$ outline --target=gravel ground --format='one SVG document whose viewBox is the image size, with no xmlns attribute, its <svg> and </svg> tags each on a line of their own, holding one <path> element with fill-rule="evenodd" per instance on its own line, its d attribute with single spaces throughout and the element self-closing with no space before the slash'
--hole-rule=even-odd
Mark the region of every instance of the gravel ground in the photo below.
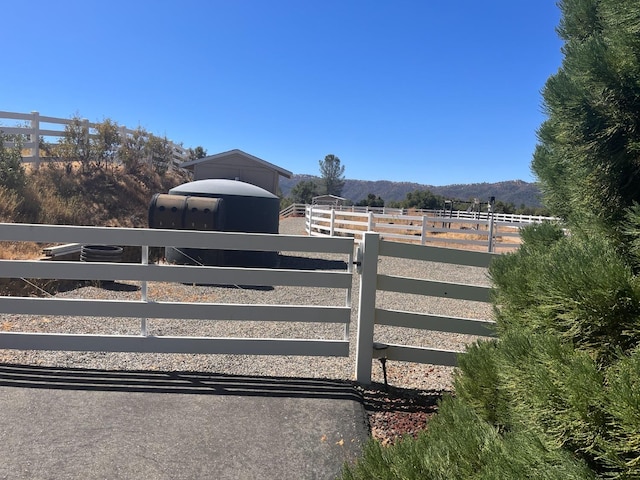
<svg viewBox="0 0 640 480">
<path fill-rule="evenodd" d="M 0 362 L 62 367 L 109 369 L 216 372 L 235 375 L 322 378 L 353 380 L 355 367 L 355 342 L 359 280 L 354 274 L 352 294 L 353 306 L 350 333 L 350 354 L 349 358 L 158 354 L 26 351 L 0 350 Z M 424 426 L 441 392 L 452 390 L 452 368 L 399 362 L 387 362 L 389 392 L 384 388 L 381 364 L 375 359 L 372 371 L 373 387 L 361 389 L 369 413 L 373 437 L 392 442 L 397 435 L 409 433 Z M 158 301 L 190 301 L 223 303 L 345 305 L 345 291 L 338 289 L 316 289 L 278 286 L 263 289 L 154 283 L 149 285 L 149 298 Z M 153 320 L 146 321 L 149 335 L 238 336 L 294 338 L 342 339 L 345 326 L 279 322 L 248 322 Z M 96 317 L 42 317 L 15 315 L 0 315 L 0 329 L 7 331 L 125 334 L 140 334 L 139 320 Z M 482 319 L 491 318 L 491 306 L 484 303 L 380 292 L 377 302 L 378 307 Z M 413 277 L 481 285 L 489 285 L 486 269 L 381 257 L 378 272 Z M 465 345 L 477 338 L 473 336 L 377 326 L 374 341 L 414 345 L 452 350 L 463 350 Z M 85 286 L 58 293 L 58 297 L 140 300 L 140 291 L 136 283 L 117 283 L 103 288 Z M 312 258 L 333 261 L 324 264 L 333 266 L 346 261 L 346 257 L 296 252 L 281 252 L 283 265 L 310 262 Z M 304 218 L 291 218 L 280 221 L 280 232 L 287 234 L 304 234 Z"/>
</svg>

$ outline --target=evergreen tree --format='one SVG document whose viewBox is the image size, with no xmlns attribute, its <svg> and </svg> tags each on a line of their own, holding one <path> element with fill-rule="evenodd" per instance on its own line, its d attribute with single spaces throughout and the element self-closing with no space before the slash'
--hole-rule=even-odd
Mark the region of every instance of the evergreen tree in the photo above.
<svg viewBox="0 0 640 480">
<path fill-rule="evenodd" d="M 406 193 L 406 198 L 401 203 L 401 208 L 412 208 L 428 210 L 441 208 L 444 203 L 444 198 L 434 194 L 429 190 L 414 190 L 416 191 Z"/>
<path fill-rule="evenodd" d="M 636 0 L 565 0 L 559 3 L 563 15 L 558 31 L 565 43 L 563 47 L 564 59 L 560 70 L 548 79 L 543 91 L 544 105 L 548 118 L 538 130 L 539 144 L 535 151 L 532 168 L 539 178 L 546 205 L 557 215 L 576 225 L 616 229 L 625 214 L 625 209 L 640 200 L 640 9 Z"/>
<path fill-rule="evenodd" d="M 321 183 L 324 191 L 323 194 L 330 195 L 340 196 L 345 183 L 344 176 L 345 166 L 341 164 L 340 158 L 332 154 L 328 154 L 324 159 L 319 161 L 321 177 Z"/>
<path fill-rule="evenodd" d="M 298 203 L 311 204 L 313 197 L 318 195 L 318 186 L 315 181 L 311 180 L 302 180 L 295 185 L 290 192 L 290 196 L 292 200 L 292 203 Z"/>
<path fill-rule="evenodd" d="M 371 447 L 365 453 L 367 460 L 343 478 L 373 478 L 372 472 L 386 472 L 376 478 L 402 478 L 394 473 L 407 465 L 405 478 L 526 478 L 625 479 L 640 478 L 640 207 L 640 148 L 640 11 L 637 0 L 560 0 L 562 19 L 558 31 L 564 42 L 562 68 L 548 80 L 543 92 L 548 118 L 541 127 L 532 166 L 541 183 L 547 206 L 568 221 L 569 237 L 559 225 L 543 224 L 523 228 L 520 250 L 494 259 L 490 268 L 498 340 L 478 342 L 461 355 L 455 385 L 456 398 L 444 400 L 426 432 L 414 444 L 409 440 L 390 453 Z"/>
</svg>

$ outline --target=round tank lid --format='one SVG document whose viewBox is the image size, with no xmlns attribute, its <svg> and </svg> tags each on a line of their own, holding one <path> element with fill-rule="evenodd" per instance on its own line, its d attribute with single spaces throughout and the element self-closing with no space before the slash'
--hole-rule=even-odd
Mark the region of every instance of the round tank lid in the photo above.
<svg viewBox="0 0 640 480">
<path fill-rule="evenodd" d="M 169 194 L 186 195 L 190 194 L 213 195 L 229 195 L 253 197 L 279 198 L 270 192 L 255 185 L 240 181 L 224 179 L 204 179 L 183 184 L 169 190 Z"/>
</svg>

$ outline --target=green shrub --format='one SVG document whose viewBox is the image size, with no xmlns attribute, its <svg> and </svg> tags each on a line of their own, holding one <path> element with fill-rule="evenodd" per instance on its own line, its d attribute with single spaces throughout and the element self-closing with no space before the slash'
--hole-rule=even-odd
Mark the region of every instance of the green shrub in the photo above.
<svg viewBox="0 0 640 480">
<path fill-rule="evenodd" d="M 525 251 L 529 249 L 537 250 L 537 249 L 550 247 L 565 237 L 564 232 L 559 224 L 546 221 L 541 223 L 528 225 L 520 230 L 521 237 Z"/>
<path fill-rule="evenodd" d="M 536 432 L 547 448 L 563 448 L 576 453 L 591 461 L 595 447 L 606 427 L 606 421 L 603 383 L 603 375 L 593 359 L 587 354 L 561 342 L 556 336 L 547 334 L 527 335 L 513 332 L 501 341 L 502 371 L 505 380 L 502 387 L 509 392 L 511 403 L 510 418 L 514 425 Z"/>
<path fill-rule="evenodd" d="M 454 386 L 457 397 L 469 404 L 481 418 L 500 429 L 507 428 L 507 419 L 508 401 L 505 397 L 504 392 L 500 389 L 501 385 L 500 373 L 501 367 L 498 352 L 498 345 L 496 341 L 481 341 L 468 347 L 465 354 L 459 356 L 458 361 L 459 370 L 454 375 Z"/>
<path fill-rule="evenodd" d="M 0 132 L 0 186 L 20 193 L 26 184 L 26 173 L 22 161 L 19 139 L 8 137 Z M 4 141 L 10 139 L 16 141 L 17 145 L 12 148 L 5 148 Z"/>
<path fill-rule="evenodd" d="M 543 479 L 582 480 L 595 478 L 586 465 L 562 449 L 546 449 L 534 434 L 523 430 L 502 434 L 494 427 L 480 418 L 472 408 L 456 398 L 445 397 L 441 403 L 438 414 L 431 421 L 428 428 L 415 439 L 408 437 L 393 446 L 385 447 L 374 441 L 369 442 L 365 447 L 362 458 L 353 466 L 345 466 L 342 478 L 346 480 L 380 480 L 403 479 L 407 480 L 504 479 Z"/>
<path fill-rule="evenodd" d="M 2 186 L 0 186 L 0 222 L 10 222 L 15 218 L 18 213 L 20 204 L 19 196 L 15 191 Z"/>
<path fill-rule="evenodd" d="M 640 478 L 640 348 L 627 355 L 621 355 L 619 361 L 613 364 L 606 374 L 607 389 L 605 403 L 609 421 L 607 427 L 607 434 L 599 448 L 601 459 L 611 472 L 616 472 L 617 478 Z"/>
<path fill-rule="evenodd" d="M 490 274 L 494 284 L 494 301 L 499 334 L 514 329 L 533 332 L 553 332 L 559 335 L 563 340 L 592 353 L 600 361 L 605 361 L 618 349 L 627 350 L 634 347 L 638 342 L 640 327 L 637 320 L 640 315 L 640 289 L 632 267 L 612 242 L 602 237 L 586 237 L 575 236 L 560 239 L 549 245 L 542 242 L 525 245 L 521 251 L 500 258 L 492 263 Z"/>
</svg>

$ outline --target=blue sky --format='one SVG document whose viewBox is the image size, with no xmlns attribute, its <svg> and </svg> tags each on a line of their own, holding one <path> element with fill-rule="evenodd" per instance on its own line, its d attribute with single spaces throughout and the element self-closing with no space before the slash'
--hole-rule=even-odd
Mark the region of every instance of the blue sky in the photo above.
<svg viewBox="0 0 640 480">
<path fill-rule="evenodd" d="M 555 0 L 397 0 L 391 1 L 363 0 L 125 0 L 35 0 L 3 3 L 0 42 L 5 53 L 0 81 L 0 110 L 63 117 L 78 115 L 94 122 L 109 118 L 132 129 L 139 126 L 189 147 L 202 146 L 211 154 L 237 148 L 296 173 L 319 174 L 318 161 L 331 152 L 346 166 L 345 176 L 350 179 L 407 181 L 436 185 L 520 179 L 534 181 L 529 167 L 539 125 L 544 119 L 540 92 L 548 76 L 556 72 L 561 62 L 561 43 L 555 31 L 560 15 Z"/>
</svg>

